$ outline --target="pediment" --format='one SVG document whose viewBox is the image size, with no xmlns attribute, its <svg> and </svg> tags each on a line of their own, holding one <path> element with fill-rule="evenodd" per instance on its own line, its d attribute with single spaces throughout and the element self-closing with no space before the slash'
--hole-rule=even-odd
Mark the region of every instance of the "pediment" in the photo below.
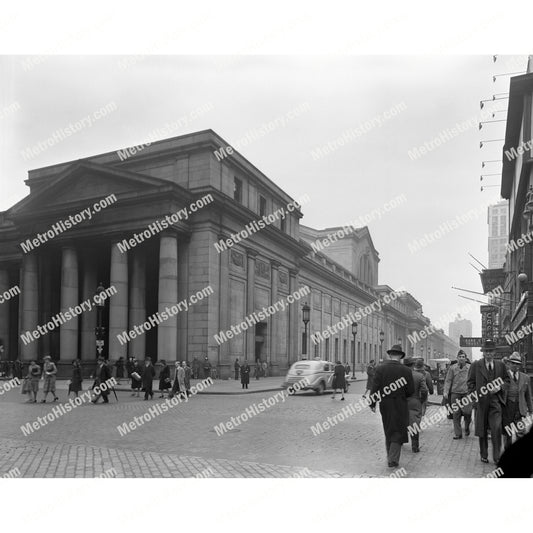
<svg viewBox="0 0 533 533">
<path fill-rule="evenodd" d="M 170 186 L 168 181 L 110 167 L 83 162 L 73 165 L 62 172 L 59 176 L 48 181 L 9 210 L 9 217 L 15 218 L 26 215 L 33 215 L 71 206 L 89 207 L 95 202 L 112 194 L 118 199 L 135 195 L 142 195 Z"/>
</svg>

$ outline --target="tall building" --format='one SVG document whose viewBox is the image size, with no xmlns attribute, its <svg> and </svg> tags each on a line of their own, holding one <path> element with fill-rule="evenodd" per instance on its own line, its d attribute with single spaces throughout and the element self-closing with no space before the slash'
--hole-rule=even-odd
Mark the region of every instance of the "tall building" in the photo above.
<svg viewBox="0 0 533 533">
<path fill-rule="evenodd" d="M 507 250 L 508 234 L 508 200 L 503 200 L 494 205 L 488 207 L 488 224 L 489 228 L 488 245 L 488 269 L 498 268 L 502 268 L 504 264 Z"/>
<path fill-rule="evenodd" d="M 454 341 L 459 344 L 459 340 L 460 336 L 467 337 L 472 337 L 472 321 L 463 318 L 458 314 L 454 321 L 449 323 L 449 337 Z M 472 348 L 462 348 L 471 360 L 472 354 Z"/>
<path fill-rule="evenodd" d="M 506 123 L 505 140 L 502 156 L 501 196 L 509 201 L 509 249 L 505 267 L 505 304 L 502 308 L 501 329 L 507 333 L 507 342 L 512 350 L 520 352 L 526 361 L 526 370 L 533 378 L 533 352 L 532 335 L 523 332 L 533 321 L 533 247 L 530 237 L 533 227 L 533 177 L 531 161 L 533 137 L 531 102 L 533 97 L 533 56 L 529 56 L 526 74 L 511 77 L 509 85 L 509 99 Z"/>
</svg>

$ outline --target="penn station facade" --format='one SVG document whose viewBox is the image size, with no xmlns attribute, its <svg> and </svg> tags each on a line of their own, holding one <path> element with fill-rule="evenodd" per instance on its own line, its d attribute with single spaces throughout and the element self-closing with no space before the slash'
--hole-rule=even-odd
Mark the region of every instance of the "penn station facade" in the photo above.
<svg viewBox="0 0 533 533">
<path fill-rule="evenodd" d="M 408 335 L 423 329 L 431 322 L 423 314 L 421 304 L 404 288 L 400 291 L 378 282 L 379 256 L 367 227 L 314 229 L 301 224 L 305 201 L 291 197 L 210 129 L 122 151 L 116 151 L 29 171 L 26 182 L 30 194 L 0 215 L 0 295 L 10 295 L 0 303 L 0 333 L 3 360 L 40 360 L 50 354 L 64 374 L 75 358 L 87 366 L 93 365 L 98 352 L 113 362 L 122 356 L 168 361 L 202 359 L 207 356 L 222 378 L 232 375 L 234 359 L 268 362 L 271 375 L 281 375 L 303 355 L 341 361 L 361 367 L 372 359 L 378 360 L 390 344 L 401 343 L 408 354 L 428 358 L 454 357 L 457 347 L 440 329 L 420 346 L 409 343 Z M 382 302 L 354 326 L 340 327 L 343 318 L 377 302 Z M 319 343 L 311 343 L 310 335 L 328 330 L 330 334 Z M 221 338 L 220 333 L 232 331 L 241 323 L 240 332 Z"/>
</svg>

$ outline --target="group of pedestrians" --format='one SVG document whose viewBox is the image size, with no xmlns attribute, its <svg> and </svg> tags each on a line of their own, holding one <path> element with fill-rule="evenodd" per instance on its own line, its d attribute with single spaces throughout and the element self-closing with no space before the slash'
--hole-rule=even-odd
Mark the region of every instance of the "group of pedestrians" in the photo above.
<svg viewBox="0 0 533 533">
<path fill-rule="evenodd" d="M 27 374 L 23 379 L 21 392 L 28 395 L 27 403 L 37 403 L 37 398 L 41 379 L 43 379 L 43 398 L 40 402 L 45 404 L 49 393 L 53 395 L 53 403 L 59 400 L 56 394 L 56 380 L 57 368 L 50 356 L 43 357 L 43 365 L 42 370 L 35 360 L 30 361 Z"/>
<path fill-rule="evenodd" d="M 191 395 L 191 379 L 193 376 L 193 370 L 187 361 L 176 361 L 173 372 L 165 360 L 161 360 L 159 364 L 161 367 L 159 375 L 159 398 L 163 398 L 166 393 L 170 399 L 177 394 L 182 394 Z M 150 357 L 146 357 L 142 365 L 134 357 L 128 365 L 128 375 L 131 381 L 132 396 L 140 397 L 141 390 L 144 391 L 144 400 L 153 399 L 154 395 L 153 386 L 153 381 L 156 375 L 156 371 Z"/>
<path fill-rule="evenodd" d="M 480 460 L 488 464 L 488 447 L 489 433 L 492 446 L 492 457 L 496 465 L 506 456 L 501 457 L 502 437 L 503 432 L 505 451 L 511 448 L 514 434 L 519 440 L 525 433 L 516 429 L 518 423 L 525 417 L 533 414 L 532 401 L 528 375 L 521 371 L 522 359 L 519 353 L 515 352 L 505 362 L 495 359 L 496 347 L 494 342 L 489 339 L 484 341 L 482 348 L 483 358 L 470 363 L 461 349 L 457 356 L 457 361 L 450 365 L 445 378 L 443 402 L 448 404 L 448 411 L 453 413 L 454 440 L 463 439 L 463 427 L 460 421 L 464 420 L 464 435 L 469 436 L 473 416 L 475 434 L 479 440 Z M 420 452 L 420 423 L 425 412 L 428 396 L 433 393 L 433 382 L 421 358 L 408 358 L 402 363 L 405 353 L 400 345 L 395 345 L 387 352 L 389 358 L 375 368 L 370 389 L 372 412 L 376 410 L 376 398 L 380 398 L 379 406 L 384 430 L 388 467 L 399 466 L 402 445 L 411 439 L 412 452 Z"/>
</svg>

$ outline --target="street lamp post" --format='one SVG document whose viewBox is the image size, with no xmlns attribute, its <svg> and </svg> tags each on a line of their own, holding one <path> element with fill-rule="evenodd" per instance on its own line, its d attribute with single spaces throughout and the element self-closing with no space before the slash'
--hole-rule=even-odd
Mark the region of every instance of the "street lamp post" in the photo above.
<svg viewBox="0 0 533 533">
<path fill-rule="evenodd" d="M 310 308 L 306 301 L 302 308 L 303 321 L 304 325 L 304 336 L 302 346 L 302 355 L 307 355 L 307 327 L 310 320 Z"/>
<path fill-rule="evenodd" d="M 379 332 L 380 348 L 380 360 L 383 360 L 383 344 L 385 336 L 385 334 L 382 330 Z"/>
<path fill-rule="evenodd" d="M 355 361 L 356 347 L 355 349 L 356 343 L 356 339 L 358 324 L 354 321 L 352 324 L 353 345 L 352 354 L 352 363 L 353 361 L 352 368 L 352 379 L 355 380 Z"/>
<path fill-rule="evenodd" d="M 97 314 L 97 325 L 95 329 L 97 357 L 102 355 L 104 347 L 105 328 L 103 326 L 103 310 L 105 305 L 104 300 L 101 295 L 105 290 L 101 282 L 100 282 L 96 290 L 95 299 Z"/>
</svg>

